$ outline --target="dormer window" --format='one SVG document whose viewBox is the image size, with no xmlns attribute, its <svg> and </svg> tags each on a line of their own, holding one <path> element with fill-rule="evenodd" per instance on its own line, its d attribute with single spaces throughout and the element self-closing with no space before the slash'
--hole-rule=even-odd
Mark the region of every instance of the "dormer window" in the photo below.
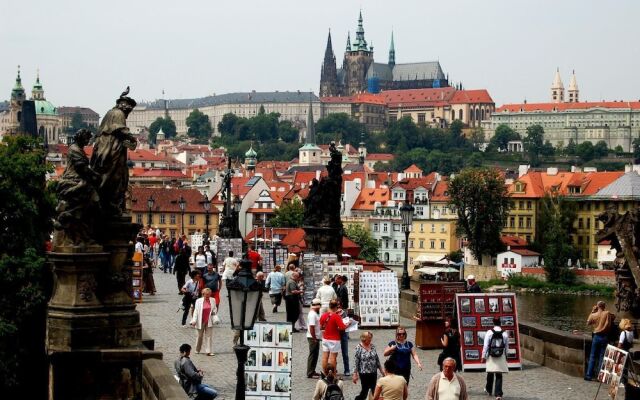
<svg viewBox="0 0 640 400">
<path fill-rule="evenodd" d="M 524 183 L 520 182 L 516 182 L 515 184 L 514 191 L 519 193 L 523 193 L 525 190 L 526 185 Z"/>
</svg>

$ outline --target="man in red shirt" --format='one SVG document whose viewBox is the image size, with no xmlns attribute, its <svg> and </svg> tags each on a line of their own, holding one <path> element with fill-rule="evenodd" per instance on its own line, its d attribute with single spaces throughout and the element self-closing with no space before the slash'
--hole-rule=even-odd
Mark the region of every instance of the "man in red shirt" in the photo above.
<svg viewBox="0 0 640 400">
<path fill-rule="evenodd" d="M 261 262 L 262 258 L 260 254 L 256 251 L 253 245 L 250 245 L 249 248 L 247 255 L 248 259 L 251 260 L 252 264 L 251 268 L 253 273 L 254 275 L 257 271 L 261 270 Z"/>
<path fill-rule="evenodd" d="M 329 310 L 320 317 L 320 327 L 323 332 L 322 337 L 322 367 L 324 371 L 329 363 L 336 366 L 337 356 L 341 351 L 341 331 L 344 331 L 347 327 L 344 323 L 341 317 L 337 312 L 338 308 L 338 304 L 336 300 L 331 300 L 329 304 Z"/>
</svg>

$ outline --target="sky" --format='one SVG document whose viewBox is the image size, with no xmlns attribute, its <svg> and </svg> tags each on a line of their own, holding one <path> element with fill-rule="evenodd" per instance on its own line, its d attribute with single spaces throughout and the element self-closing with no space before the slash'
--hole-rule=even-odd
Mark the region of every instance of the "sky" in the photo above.
<svg viewBox="0 0 640 400">
<path fill-rule="evenodd" d="M 354 34 L 360 8 L 364 19 L 365 38 L 373 47 L 376 62 L 387 62 L 391 30 L 395 33 L 396 63 L 438 60 L 452 82 L 461 82 L 466 89 L 488 89 L 497 106 L 507 103 L 548 101 L 550 84 L 558 67 L 566 89 L 571 71 L 575 70 L 582 101 L 640 100 L 640 47 L 637 43 L 640 1 L 508 0 L 360 0 L 234 0 L 114 0 L 108 1 L 66 0 L 0 0 L 0 100 L 8 100 L 15 81 L 17 65 L 21 66 L 23 85 L 30 91 L 38 69 L 47 99 L 58 106 L 88 106 L 103 115 L 127 85 L 131 87 L 131 96 L 139 101 L 162 98 L 163 88 L 167 98 L 187 98 L 241 91 L 311 90 L 318 94 L 321 66 L 330 28 L 339 68 L 342 60 L 348 31 Z"/>
</svg>

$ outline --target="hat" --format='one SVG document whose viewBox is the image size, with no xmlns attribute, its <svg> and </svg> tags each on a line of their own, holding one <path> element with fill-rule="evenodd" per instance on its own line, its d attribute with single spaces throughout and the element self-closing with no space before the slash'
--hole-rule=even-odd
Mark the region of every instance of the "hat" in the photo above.
<svg viewBox="0 0 640 400">
<path fill-rule="evenodd" d="M 321 306 L 321 301 L 318 299 L 313 299 L 311 305 L 314 306 Z"/>
<path fill-rule="evenodd" d="M 475 276 L 471 274 L 467 276 L 467 280 L 475 280 Z"/>
</svg>

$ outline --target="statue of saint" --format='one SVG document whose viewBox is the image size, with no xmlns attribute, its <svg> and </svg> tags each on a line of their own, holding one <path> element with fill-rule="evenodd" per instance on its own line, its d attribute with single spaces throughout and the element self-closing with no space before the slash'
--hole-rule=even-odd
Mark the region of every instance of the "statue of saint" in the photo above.
<svg viewBox="0 0 640 400">
<path fill-rule="evenodd" d="M 89 167 L 89 160 L 83 149 L 89 142 L 92 136 L 91 132 L 85 129 L 79 129 L 74 136 L 74 142 L 69 146 L 67 158 L 67 166 L 58 183 L 57 188 L 58 204 L 56 210 L 58 214 L 54 225 L 56 232 L 54 239 L 54 246 L 78 246 L 94 244 L 92 237 L 92 229 L 94 217 L 99 210 L 99 198 L 96 188 L 100 181 L 101 176 Z"/>
<path fill-rule="evenodd" d="M 116 102 L 116 106 L 107 112 L 101 122 L 98 135 L 94 145 L 93 153 L 91 159 L 91 167 L 102 176 L 98 189 L 104 219 L 121 215 L 125 209 L 125 196 L 128 185 L 129 173 L 127 163 L 127 149 L 135 150 L 138 142 L 131 134 L 126 124 L 127 117 L 136 105 L 136 101 L 127 96 L 129 92 L 129 86 Z"/>
</svg>

